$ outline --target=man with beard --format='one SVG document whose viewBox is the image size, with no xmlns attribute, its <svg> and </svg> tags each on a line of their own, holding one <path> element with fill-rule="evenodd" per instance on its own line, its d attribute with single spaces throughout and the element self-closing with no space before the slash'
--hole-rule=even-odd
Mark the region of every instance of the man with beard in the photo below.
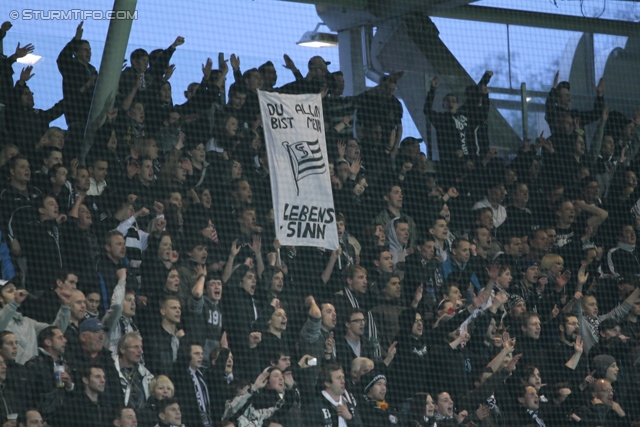
<svg viewBox="0 0 640 427">
<path fill-rule="evenodd" d="M 72 379 L 67 371 L 63 357 L 65 353 L 66 341 L 61 330 L 54 326 L 49 326 L 41 331 L 38 335 L 39 354 L 27 362 L 25 366 L 31 374 L 33 398 L 45 421 L 57 424 L 63 414 L 65 405 L 71 397 L 74 386 Z M 56 369 L 65 368 L 60 375 L 60 380 L 64 383 L 64 387 L 56 388 Z"/>
<path fill-rule="evenodd" d="M 105 402 L 103 398 L 106 384 L 105 374 L 102 367 L 89 365 L 83 369 L 81 377 L 83 388 L 82 392 L 78 393 L 65 409 L 65 425 L 71 427 L 106 427 L 109 423 L 112 409 L 110 405 Z"/>
<path fill-rule="evenodd" d="M 564 314 L 559 317 L 558 322 L 559 338 L 557 342 L 547 350 L 547 355 L 548 367 L 545 376 L 548 378 L 554 378 L 554 382 L 569 382 L 571 390 L 583 390 L 588 384 L 584 382 L 585 378 L 588 374 L 588 364 L 586 358 L 583 354 L 582 337 L 580 336 L 579 323 L 577 317 L 571 314 Z"/>
</svg>

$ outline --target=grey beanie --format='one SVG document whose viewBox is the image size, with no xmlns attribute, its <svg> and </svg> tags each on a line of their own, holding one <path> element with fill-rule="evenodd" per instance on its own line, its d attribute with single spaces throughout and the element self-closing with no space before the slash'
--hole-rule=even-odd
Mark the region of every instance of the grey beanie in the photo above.
<svg viewBox="0 0 640 427">
<path fill-rule="evenodd" d="M 595 378 L 604 378 L 606 375 L 606 371 L 612 364 L 616 363 L 615 357 L 608 355 L 604 354 L 596 356 L 593 360 L 591 368 L 596 371 Z"/>
</svg>

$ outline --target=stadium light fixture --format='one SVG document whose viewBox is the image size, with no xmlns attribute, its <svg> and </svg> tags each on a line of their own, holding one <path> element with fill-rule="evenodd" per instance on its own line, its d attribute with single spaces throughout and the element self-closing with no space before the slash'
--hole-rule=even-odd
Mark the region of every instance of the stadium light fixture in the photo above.
<svg viewBox="0 0 640 427">
<path fill-rule="evenodd" d="M 337 34 L 330 33 L 318 32 L 319 27 L 326 24 L 321 22 L 317 24 L 314 30 L 305 32 L 301 39 L 297 43 L 297 45 L 301 46 L 319 48 L 331 47 L 338 46 L 338 39 Z"/>
<path fill-rule="evenodd" d="M 23 64 L 32 66 L 36 64 L 41 58 L 42 60 L 42 56 L 40 56 L 29 53 L 25 56 L 16 60 L 16 62 Z"/>
</svg>

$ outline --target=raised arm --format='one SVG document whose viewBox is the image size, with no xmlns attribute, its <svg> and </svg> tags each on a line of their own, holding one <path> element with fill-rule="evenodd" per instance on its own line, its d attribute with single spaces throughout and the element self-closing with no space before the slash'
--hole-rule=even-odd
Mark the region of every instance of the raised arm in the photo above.
<svg viewBox="0 0 640 427">
<path fill-rule="evenodd" d="M 593 227 L 598 226 L 604 222 L 608 216 L 608 212 L 603 209 L 593 205 L 585 203 L 582 199 L 574 202 L 579 208 L 588 213 L 591 214 L 587 221 L 588 226 Z"/>
<path fill-rule="evenodd" d="M 433 103 L 435 99 L 436 90 L 439 85 L 439 78 L 436 76 L 431 79 L 431 85 L 429 91 L 427 95 L 423 109 L 423 112 L 427 118 L 430 122 L 434 122 L 437 118 L 437 113 L 433 109 Z"/>
</svg>

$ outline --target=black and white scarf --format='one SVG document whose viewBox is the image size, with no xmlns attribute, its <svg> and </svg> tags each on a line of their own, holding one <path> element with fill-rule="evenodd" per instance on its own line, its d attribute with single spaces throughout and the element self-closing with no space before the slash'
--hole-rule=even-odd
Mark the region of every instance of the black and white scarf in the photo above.
<svg viewBox="0 0 640 427">
<path fill-rule="evenodd" d="M 378 338 L 378 334 L 377 327 L 374 320 L 373 314 L 367 310 L 367 327 L 368 329 L 367 334 L 369 339 L 374 345 L 374 355 L 377 357 L 381 357 L 381 352 L 379 343 Z M 353 293 L 349 288 L 345 287 L 344 290 L 344 294 L 348 299 L 353 308 L 361 308 L 358 301 L 356 297 Z"/>
<path fill-rule="evenodd" d="M 205 427 L 213 425 L 209 415 L 210 413 L 210 405 L 208 388 L 200 370 L 194 370 L 189 367 L 189 371 L 192 380 L 202 422 Z"/>
</svg>

